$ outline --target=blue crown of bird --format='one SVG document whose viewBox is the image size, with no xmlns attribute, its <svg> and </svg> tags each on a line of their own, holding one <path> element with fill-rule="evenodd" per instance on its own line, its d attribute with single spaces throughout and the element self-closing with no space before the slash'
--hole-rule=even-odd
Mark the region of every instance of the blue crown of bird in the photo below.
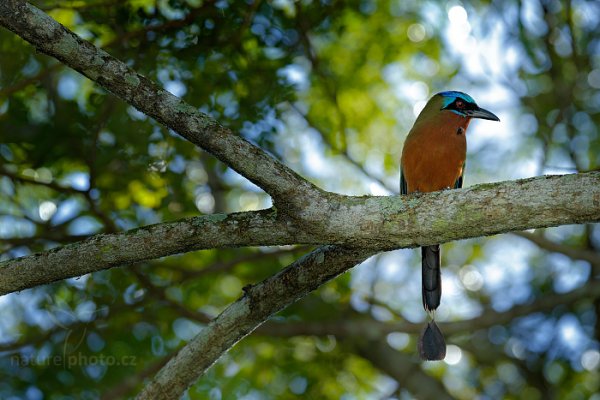
<svg viewBox="0 0 600 400">
<path fill-rule="evenodd" d="M 473 118 L 500 121 L 495 114 L 478 106 L 472 97 L 465 93 L 457 91 L 445 91 L 436 94 L 429 100 L 417 118 L 404 143 L 401 159 L 400 191 L 402 195 L 418 192 L 431 192 L 462 187 L 467 148 L 466 131 Z M 435 322 L 435 311 L 441 303 L 441 292 L 440 245 L 430 245 L 421 247 L 422 259 L 422 298 L 423 306 L 430 316 L 430 320 L 421 333 L 418 344 L 419 355 L 424 360 L 440 360 L 445 358 L 446 346 L 443 335 Z"/>
</svg>

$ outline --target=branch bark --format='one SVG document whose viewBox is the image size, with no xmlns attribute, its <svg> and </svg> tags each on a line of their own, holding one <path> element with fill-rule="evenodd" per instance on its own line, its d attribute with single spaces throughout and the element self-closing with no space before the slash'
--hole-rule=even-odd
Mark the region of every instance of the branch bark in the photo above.
<svg viewBox="0 0 600 400">
<path fill-rule="evenodd" d="M 384 250 L 442 243 L 461 238 L 483 236 L 519 230 L 578 223 L 595 222 L 600 221 L 600 172 L 538 177 L 514 181 L 477 185 L 466 189 L 441 191 L 433 193 L 404 196 L 372 197 L 351 197 L 328 193 L 299 210 L 301 221 L 310 221 L 311 234 L 318 233 L 321 243 L 331 243 Z"/>
<path fill-rule="evenodd" d="M 324 246 L 292 264 L 282 271 L 257 285 L 246 289 L 244 295 L 226 309 L 181 350 L 138 395 L 137 399 L 176 399 L 194 382 L 223 354 L 239 341 L 254 330 L 272 315 L 346 270 L 363 261 L 374 253 L 364 249 L 349 249 L 336 246 Z M 565 294 L 546 297 L 538 303 L 519 305 L 506 312 L 489 311 L 478 317 L 471 320 L 443 324 L 442 330 L 447 334 L 471 331 L 509 322 L 516 317 L 570 303 L 585 297 L 596 298 L 600 296 L 600 283 L 595 282 Z M 274 323 L 271 326 L 270 334 L 331 334 L 377 340 L 389 333 L 400 331 L 416 333 L 423 328 L 403 321 L 397 324 L 371 321 L 340 321 L 340 323 L 329 323 L 309 324 L 305 322 L 300 325 L 288 324 L 280 326 Z M 404 373 L 393 368 L 389 374 Z"/>
<path fill-rule="evenodd" d="M 366 259 L 372 252 L 361 249 L 346 249 L 336 246 L 325 246 L 303 257 L 280 272 L 259 284 L 245 289 L 244 295 L 228 307 L 193 339 L 181 349 L 144 389 L 136 398 L 141 399 L 178 399 L 186 389 L 193 383 L 223 354 L 240 340 L 251 332 L 269 317 L 341 273 Z"/>
<path fill-rule="evenodd" d="M 147 226 L 122 233 L 96 235 L 86 240 L 44 252 L 0 263 L 0 295 L 5 294 L 64 279 L 118 266 L 133 264 L 142 261 L 170 255 L 203 249 L 242 246 L 257 246 L 267 242 L 272 245 L 289 243 L 294 240 L 293 230 L 285 222 L 277 220 L 272 210 L 259 211 L 226 215 L 222 214 L 190 218 L 184 220 Z M 299 234 L 298 239 L 302 240 Z"/>
<path fill-rule="evenodd" d="M 351 197 L 329 193 L 314 200 L 313 204 L 300 211 L 302 218 L 280 216 L 274 209 L 226 215 L 221 214 L 153 225 L 119 234 L 98 235 L 84 241 L 41 253 L 0 263 L 0 295 L 59 280 L 118 266 L 185 252 L 211 248 L 300 244 L 322 245 L 329 244 L 368 249 L 372 252 L 434 244 L 455 240 L 490 235 L 504 232 L 600 220 L 600 172 L 589 172 L 580 174 L 540 177 L 523 180 L 480 185 L 465 189 L 418 195 L 381 197 Z"/>
</svg>

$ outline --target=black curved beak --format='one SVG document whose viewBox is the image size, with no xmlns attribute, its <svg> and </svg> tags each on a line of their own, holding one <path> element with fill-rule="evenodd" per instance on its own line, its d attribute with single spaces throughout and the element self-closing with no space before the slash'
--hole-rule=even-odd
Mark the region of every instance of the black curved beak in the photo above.
<svg viewBox="0 0 600 400">
<path fill-rule="evenodd" d="M 500 120 L 496 115 L 489 111 L 481 108 L 477 108 L 479 109 L 471 110 L 465 110 L 464 113 L 470 117 L 495 121 L 500 121 Z"/>
</svg>

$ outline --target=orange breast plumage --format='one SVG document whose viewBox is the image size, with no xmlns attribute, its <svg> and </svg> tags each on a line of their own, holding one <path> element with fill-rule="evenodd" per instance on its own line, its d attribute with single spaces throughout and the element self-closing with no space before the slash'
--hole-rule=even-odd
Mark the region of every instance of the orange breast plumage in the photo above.
<svg viewBox="0 0 600 400">
<path fill-rule="evenodd" d="M 469 123 L 469 119 L 450 113 L 446 113 L 435 118 L 417 122 L 413 127 L 406 140 L 402 153 L 401 166 L 408 189 L 408 193 L 415 192 L 431 192 L 454 187 L 455 183 L 462 175 L 466 156 L 466 130 Z"/>
</svg>

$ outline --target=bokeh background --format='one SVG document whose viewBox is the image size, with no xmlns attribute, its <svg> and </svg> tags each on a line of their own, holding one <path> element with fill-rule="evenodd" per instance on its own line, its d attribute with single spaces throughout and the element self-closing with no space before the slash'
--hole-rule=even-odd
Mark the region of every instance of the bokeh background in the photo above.
<svg viewBox="0 0 600 400">
<path fill-rule="evenodd" d="M 464 90 L 503 121 L 474 121 L 469 129 L 465 186 L 546 174 L 561 174 L 600 169 L 600 2 L 580 0 L 426 1 L 353 1 L 49 0 L 32 2 L 66 26 L 266 150 L 323 189 L 346 194 L 397 194 L 400 155 L 404 137 L 429 97 L 441 90 Z M 501 399 L 600 399 L 600 288 L 600 228 L 596 225 L 578 225 L 454 242 L 442 246 L 444 294 L 437 318 L 449 344 L 445 362 L 421 363 L 416 356 L 416 337 L 427 317 L 421 307 L 419 251 L 401 250 L 376 256 L 291 306 L 231 350 L 185 394 L 189 399 L 408 399 L 412 398 Z M 38 53 L 12 33 L 0 29 L 0 261 L 27 255 L 95 235 L 203 214 L 260 209 L 271 206 L 269 196 L 218 161 L 55 60 Z M 108 399 L 129 397 L 212 318 L 240 296 L 242 287 L 265 279 L 311 249 L 305 245 L 196 252 L 105 271 L 0 297 L 0 399 Z"/>
</svg>

